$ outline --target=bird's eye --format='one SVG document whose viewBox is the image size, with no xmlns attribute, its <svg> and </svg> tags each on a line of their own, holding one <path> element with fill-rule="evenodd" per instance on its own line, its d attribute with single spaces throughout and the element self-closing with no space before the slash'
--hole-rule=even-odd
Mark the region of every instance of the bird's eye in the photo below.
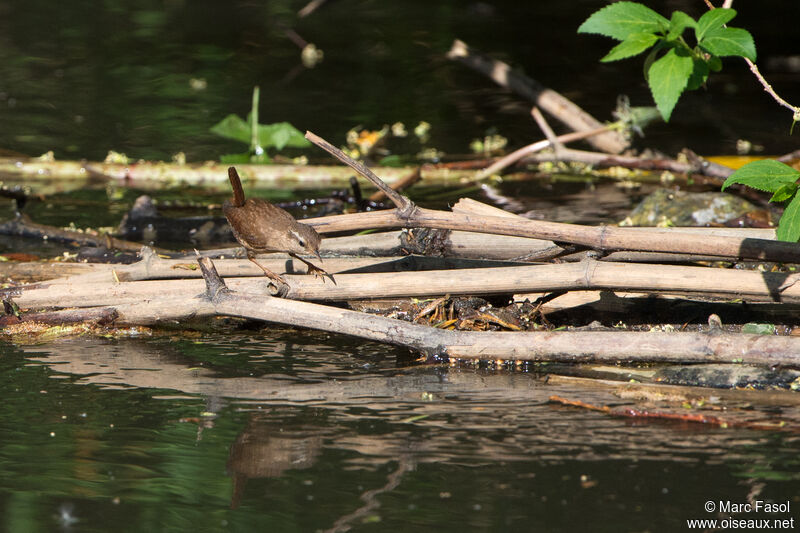
<svg viewBox="0 0 800 533">
<path fill-rule="evenodd" d="M 290 230 L 290 233 L 296 238 L 299 245 L 304 248 L 306 247 L 306 242 L 301 235 L 297 232 L 293 230 Z"/>
</svg>

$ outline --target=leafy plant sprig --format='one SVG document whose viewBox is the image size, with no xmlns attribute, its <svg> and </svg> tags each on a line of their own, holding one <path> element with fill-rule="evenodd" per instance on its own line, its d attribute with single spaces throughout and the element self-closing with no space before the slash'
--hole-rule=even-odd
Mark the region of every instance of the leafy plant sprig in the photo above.
<svg viewBox="0 0 800 533">
<path fill-rule="evenodd" d="M 669 20 L 641 3 L 621 1 L 609 5 L 593 13 L 578 29 L 579 33 L 599 34 L 621 41 L 601 61 L 610 62 L 638 55 L 652 48 L 644 63 L 645 76 L 658 109 L 665 121 L 668 121 L 679 98 L 685 90 L 694 90 L 704 85 L 710 73 L 719 71 L 722 67 L 720 57 L 739 56 L 755 61 L 756 51 L 751 33 L 743 29 L 726 27 L 727 23 L 736 16 L 735 9 L 718 8 L 708 11 L 696 20 L 682 11 L 674 11 Z M 693 29 L 695 45 L 691 46 L 683 36 L 686 29 Z"/>
<path fill-rule="evenodd" d="M 234 114 L 230 114 L 217 124 L 210 128 L 211 132 L 223 137 L 243 142 L 249 144 L 249 151 L 241 154 L 228 154 L 220 156 L 221 162 L 227 164 L 266 163 L 272 162 L 265 149 L 274 148 L 278 152 L 286 146 L 300 148 L 307 147 L 311 144 L 300 131 L 288 122 L 283 122 L 268 124 L 258 124 L 258 115 L 260 92 L 258 85 L 253 91 L 251 110 L 246 121 Z"/>
<path fill-rule="evenodd" d="M 776 233 L 777 240 L 792 242 L 800 241 L 800 200 L 797 193 L 800 186 L 797 182 L 800 177 L 800 171 L 776 160 L 766 159 L 749 163 L 744 165 L 728 177 L 722 186 L 723 191 L 728 187 L 734 184 L 741 184 L 759 190 L 773 193 L 770 202 L 783 203 L 787 204 L 783 214 L 780 219 Z"/>
</svg>

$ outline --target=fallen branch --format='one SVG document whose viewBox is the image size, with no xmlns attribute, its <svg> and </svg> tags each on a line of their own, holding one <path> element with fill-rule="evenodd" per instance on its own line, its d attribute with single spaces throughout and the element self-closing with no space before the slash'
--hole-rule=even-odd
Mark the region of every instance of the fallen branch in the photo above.
<svg viewBox="0 0 800 533">
<path fill-rule="evenodd" d="M 95 235 L 88 233 L 62 229 L 51 226 L 33 223 L 27 215 L 23 215 L 0 224 L 0 235 L 19 236 L 29 238 L 33 238 L 79 246 L 105 247 L 111 249 L 137 252 L 142 248 L 142 244 L 114 238 L 107 234 Z"/>
<path fill-rule="evenodd" d="M 443 212 L 416 207 L 412 202 L 389 187 L 376 175 L 364 165 L 356 161 L 311 132 L 307 132 L 306 137 L 358 172 L 386 194 L 398 206 L 395 210 L 315 218 L 305 221 L 320 233 L 357 230 L 365 228 L 422 227 L 441 229 L 453 229 L 483 233 L 528 237 L 556 242 L 568 242 L 604 251 L 625 250 L 677 253 L 718 256 L 740 259 L 744 258 L 780 262 L 800 262 L 800 248 L 793 243 L 770 241 L 723 238 L 716 239 L 712 242 L 686 234 L 678 242 L 664 240 L 664 234 L 656 229 L 632 233 L 623 228 L 605 226 L 591 227 L 568 224 L 492 216 L 482 217 Z"/>
<path fill-rule="evenodd" d="M 0 157 L 0 174 L 9 178 L 25 178 L 26 184 L 34 186 L 37 193 L 41 191 L 35 180 L 59 181 L 59 187 L 80 186 L 90 177 L 121 181 L 139 189 L 162 188 L 164 183 L 181 183 L 204 186 L 210 190 L 217 188 L 229 191 L 227 176 L 227 165 L 213 162 L 183 165 L 160 162 L 139 161 L 128 164 L 78 161 L 56 161 L 24 160 Z M 277 165 L 236 165 L 241 177 L 254 187 L 261 187 L 290 184 L 294 189 L 329 187 L 348 187 L 352 172 L 340 166 L 306 165 Z M 463 180 L 471 180 L 475 174 L 475 170 L 461 170 L 450 168 L 438 168 L 432 164 L 419 167 L 380 167 L 380 174 L 390 183 L 403 180 L 417 172 L 421 172 L 421 178 L 428 184 L 457 183 Z"/>
<path fill-rule="evenodd" d="M 388 318 L 298 301 L 247 294 L 229 290 L 215 272 L 209 258 L 201 258 L 210 291 L 193 298 L 182 295 L 183 311 L 193 304 L 199 312 L 212 310 L 216 314 L 254 319 L 339 333 L 408 347 L 428 354 L 467 359 L 513 359 L 535 361 L 586 362 L 590 361 L 627 362 L 715 362 L 796 366 L 800 365 L 800 338 L 736 334 L 662 333 L 646 333 L 611 331 L 589 332 L 569 332 L 565 331 L 512 333 L 441 330 Z M 128 323 L 133 314 L 143 315 L 140 306 L 117 306 L 121 323 Z"/>
<path fill-rule="evenodd" d="M 689 232 L 675 232 L 665 228 L 624 228 L 608 226 L 590 226 L 523 219 L 518 220 L 494 216 L 477 216 L 446 212 L 416 207 L 411 213 L 393 210 L 332 216 L 303 220 L 322 234 L 329 233 L 361 230 L 365 228 L 423 228 L 448 229 L 490 234 L 533 238 L 560 243 L 571 243 L 602 251 L 628 250 L 633 251 L 674 253 L 721 257 L 738 260 L 743 259 L 780 262 L 800 262 L 800 248 L 797 244 L 756 238 L 724 236 L 710 239 L 700 234 Z"/>
<path fill-rule="evenodd" d="M 4 315 L 0 316 L 0 326 L 6 326 L 24 323 L 53 324 L 58 325 L 91 322 L 102 325 L 112 323 L 117 317 L 117 313 L 113 307 L 94 307 L 86 309 L 69 309 L 57 311 L 37 313 L 26 313 L 18 317 L 11 315 Z"/>
<path fill-rule="evenodd" d="M 595 130 L 603 126 L 600 122 L 575 104 L 558 93 L 515 71 L 507 64 L 478 53 L 470 49 L 463 41 L 455 39 L 447 55 L 447 59 L 456 60 L 485 75 L 498 84 L 528 99 L 545 111 L 575 131 L 588 131 Z M 627 149 L 627 144 L 617 132 L 607 132 L 585 139 L 599 150 L 611 153 L 619 153 Z"/>
<path fill-rule="evenodd" d="M 588 260 L 578 263 L 572 263 L 433 271 L 348 274 L 337 274 L 337 285 L 305 275 L 285 275 L 288 288 L 286 297 L 301 300 L 336 301 L 376 298 L 427 297 L 447 295 L 483 295 L 601 289 L 672 294 L 689 294 L 711 298 L 790 303 L 800 303 L 800 274 L 716 269 L 698 267 L 610 263 Z M 21 308 L 108 306 L 192 295 L 202 292 L 202 281 L 197 279 L 116 282 L 108 275 L 104 283 L 92 273 L 84 283 L 77 277 L 0 290 L 3 299 L 12 299 Z M 249 294 L 270 295 L 269 283 L 262 276 L 229 278 L 231 289 Z"/>
<path fill-rule="evenodd" d="M 630 407 L 623 407 L 619 408 L 607 406 L 600 406 L 577 400 L 570 400 L 553 394 L 550 398 L 550 402 L 568 406 L 581 408 L 604 413 L 617 417 L 644 419 L 656 419 L 703 424 L 726 428 L 733 427 L 762 430 L 800 431 L 800 426 L 787 424 L 780 420 L 739 420 L 729 417 L 723 417 L 706 413 L 678 412 L 672 412 L 661 410 L 643 410 Z"/>
<path fill-rule="evenodd" d="M 545 139 L 520 148 L 497 160 L 489 166 L 479 171 L 473 178 L 476 181 L 480 181 L 499 172 L 526 157 L 537 152 L 539 152 L 552 146 L 551 139 Z M 609 131 L 608 125 L 592 130 L 564 134 L 554 138 L 563 144 L 580 140 L 587 139 L 592 136 Z"/>
<path fill-rule="evenodd" d="M 784 406 L 793 406 L 800 405 L 800 395 L 792 391 L 784 390 L 719 389 L 709 390 L 708 388 L 682 385 L 654 384 L 647 384 L 615 381 L 609 380 L 557 375 L 552 374 L 547 376 L 547 383 L 551 385 L 564 385 L 570 388 L 578 386 L 606 391 L 619 398 L 628 399 L 656 401 L 654 400 L 683 402 L 688 401 L 708 401 L 710 396 L 715 396 L 724 401 L 748 403 L 756 402 L 761 405 Z"/>
<path fill-rule="evenodd" d="M 200 280 L 165 282 L 179 289 L 168 294 L 161 290 L 156 298 L 142 297 L 121 298 L 112 292 L 110 299 L 118 303 L 111 306 L 118 316 L 116 323 L 122 325 L 137 325 L 179 323 L 185 319 L 221 315 L 246 318 L 349 335 L 404 346 L 431 355 L 465 359 L 507 359 L 537 361 L 582 362 L 601 361 L 617 363 L 628 362 L 734 363 L 794 366 L 800 366 L 800 338 L 789 336 L 769 336 L 734 334 L 626 332 L 622 331 L 480 332 L 443 330 L 383 317 L 306 302 L 270 297 L 265 289 L 266 283 L 260 279 L 261 292 L 243 292 L 234 289 L 244 286 L 240 280 L 231 280 L 232 291 L 216 274 L 210 259 L 201 257 L 200 262 L 205 264 L 206 288 Z M 136 286 L 160 282 L 136 282 L 119 285 Z M 106 292 L 99 286 L 94 292 Z M 252 285 L 247 290 L 257 289 L 258 285 Z"/>
<path fill-rule="evenodd" d="M 733 169 L 698 158 L 698 162 L 694 163 L 662 158 L 646 158 L 630 156 L 616 155 L 569 149 L 565 149 L 558 153 L 546 153 L 527 155 L 519 160 L 523 163 L 559 162 L 557 161 L 583 163 L 597 168 L 620 167 L 632 169 L 667 171 L 676 173 L 691 174 L 699 174 L 723 180 L 733 173 Z"/>
</svg>

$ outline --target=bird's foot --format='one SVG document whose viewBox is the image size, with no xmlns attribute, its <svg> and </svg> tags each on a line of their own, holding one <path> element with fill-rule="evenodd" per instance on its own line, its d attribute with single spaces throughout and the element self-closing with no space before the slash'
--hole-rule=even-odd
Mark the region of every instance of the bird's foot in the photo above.
<svg viewBox="0 0 800 533">
<path fill-rule="evenodd" d="M 326 276 L 332 280 L 335 283 L 333 276 L 323 269 L 312 264 L 308 263 L 307 275 L 308 274 L 314 275 L 315 278 L 322 278 L 324 282 L 325 276 Z"/>
<path fill-rule="evenodd" d="M 317 266 L 303 258 L 292 253 L 290 253 L 291 256 L 301 261 L 307 265 L 307 274 L 311 274 L 315 276 L 323 279 L 323 283 L 326 276 L 331 279 L 335 286 L 336 283 L 334 277 L 323 269 Z"/>
</svg>

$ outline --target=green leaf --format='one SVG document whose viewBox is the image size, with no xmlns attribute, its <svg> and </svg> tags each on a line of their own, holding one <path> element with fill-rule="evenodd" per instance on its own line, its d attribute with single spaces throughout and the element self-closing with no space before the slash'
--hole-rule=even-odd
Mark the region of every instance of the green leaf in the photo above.
<svg viewBox="0 0 800 533">
<path fill-rule="evenodd" d="M 617 45 L 604 57 L 599 61 L 604 62 L 609 62 L 637 55 L 653 45 L 659 40 L 656 35 L 649 33 L 635 33 L 630 35 L 623 41 Z"/>
<path fill-rule="evenodd" d="M 664 32 L 669 26 L 669 21 L 665 18 L 649 8 L 639 3 L 624 1 L 620 1 L 609 5 L 593 13 L 578 29 L 578 33 L 590 33 L 604 35 L 622 41 L 626 40 L 630 35 L 637 33 L 657 33 Z"/>
<path fill-rule="evenodd" d="M 717 72 L 721 71 L 722 67 L 722 62 L 720 58 L 716 56 L 712 56 L 708 59 L 707 64 L 711 71 Z"/>
<path fill-rule="evenodd" d="M 741 332 L 747 334 L 770 335 L 776 334 L 776 329 L 775 325 L 767 323 L 747 323 L 742 326 Z"/>
<path fill-rule="evenodd" d="M 230 114 L 221 121 L 210 128 L 211 132 L 223 137 L 243 142 L 249 145 L 251 136 L 250 129 L 250 125 L 235 114 Z"/>
<path fill-rule="evenodd" d="M 382 158 L 378 163 L 378 166 L 384 167 L 392 167 L 399 168 L 405 166 L 406 162 L 402 156 L 395 154 Z"/>
<path fill-rule="evenodd" d="M 790 242 L 798 242 L 800 239 L 800 201 L 796 195 L 788 205 L 780 219 L 776 233 L 776 238 L 781 241 Z"/>
<path fill-rule="evenodd" d="M 756 51 L 754 41 L 752 35 L 746 30 L 738 28 L 729 28 L 723 27 L 708 31 L 702 41 L 699 42 L 700 46 L 712 54 L 720 57 L 731 56 L 739 56 L 744 57 L 752 61 L 756 61 Z"/>
<path fill-rule="evenodd" d="M 777 203 L 786 201 L 790 199 L 797 192 L 798 188 L 798 183 L 787 183 L 778 188 L 770 199 L 769 201 Z"/>
<path fill-rule="evenodd" d="M 784 185 L 794 184 L 800 176 L 800 172 L 785 164 L 772 159 L 766 159 L 749 163 L 744 165 L 729 176 L 723 184 L 721 190 L 724 190 L 731 185 L 736 183 L 745 185 L 758 190 L 775 193 Z"/>
<path fill-rule="evenodd" d="M 643 66 L 643 71 L 645 80 L 649 82 L 649 70 L 650 68 L 657 58 L 660 51 L 664 49 L 665 42 L 662 40 L 649 52 L 645 59 Z"/>
<path fill-rule="evenodd" d="M 708 11 L 701 16 L 698 20 L 695 28 L 696 38 L 698 42 L 702 40 L 708 31 L 717 29 L 722 27 L 728 22 L 735 17 L 737 13 L 734 9 L 726 8 L 717 8 Z"/>
<path fill-rule="evenodd" d="M 709 66 L 707 62 L 696 58 L 693 61 L 693 70 L 687 84 L 687 90 L 695 90 L 702 86 L 706 81 L 709 75 Z"/>
<path fill-rule="evenodd" d="M 659 111 L 666 122 L 669 120 L 671 113 L 681 94 L 684 90 L 693 71 L 694 63 L 689 55 L 682 55 L 682 50 L 671 49 L 662 57 L 654 62 L 648 72 L 648 83 Z"/>
<path fill-rule="evenodd" d="M 670 40 L 676 39 L 683 34 L 684 30 L 688 27 L 695 28 L 697 23 L 692 17 L 681 11 L 674 11 L 671 17 L 669 31 L 667 37 Z"/>
<path fill-rule="evenodd" d="M 280 151 L 286 146 L 300 148 L 309 146 L 311 144 L 297 128 L 287 122 L 280 122 L 271 124 L 258 126 L 258 135 L 260 145 L 266 148 L 273 147 Z"/>
<path fill-rule="evenodd" d="M 266 125 L 258 125 L 257 130 L 258 136 L 257 145 L 266 148 L 273 147 L 280 150 L 287 146 L 300 148 L 309 146 L 310 142 L 306 140 L 303 134 L 288 122 L 280 122 Z M 251 130 L 251 113 L 246 121 L 233 114 L 229 115 L 209 130 L 223 137 L 239 141 L 247 144 L 251 144 L 252 135 Z"/>
</svg>

